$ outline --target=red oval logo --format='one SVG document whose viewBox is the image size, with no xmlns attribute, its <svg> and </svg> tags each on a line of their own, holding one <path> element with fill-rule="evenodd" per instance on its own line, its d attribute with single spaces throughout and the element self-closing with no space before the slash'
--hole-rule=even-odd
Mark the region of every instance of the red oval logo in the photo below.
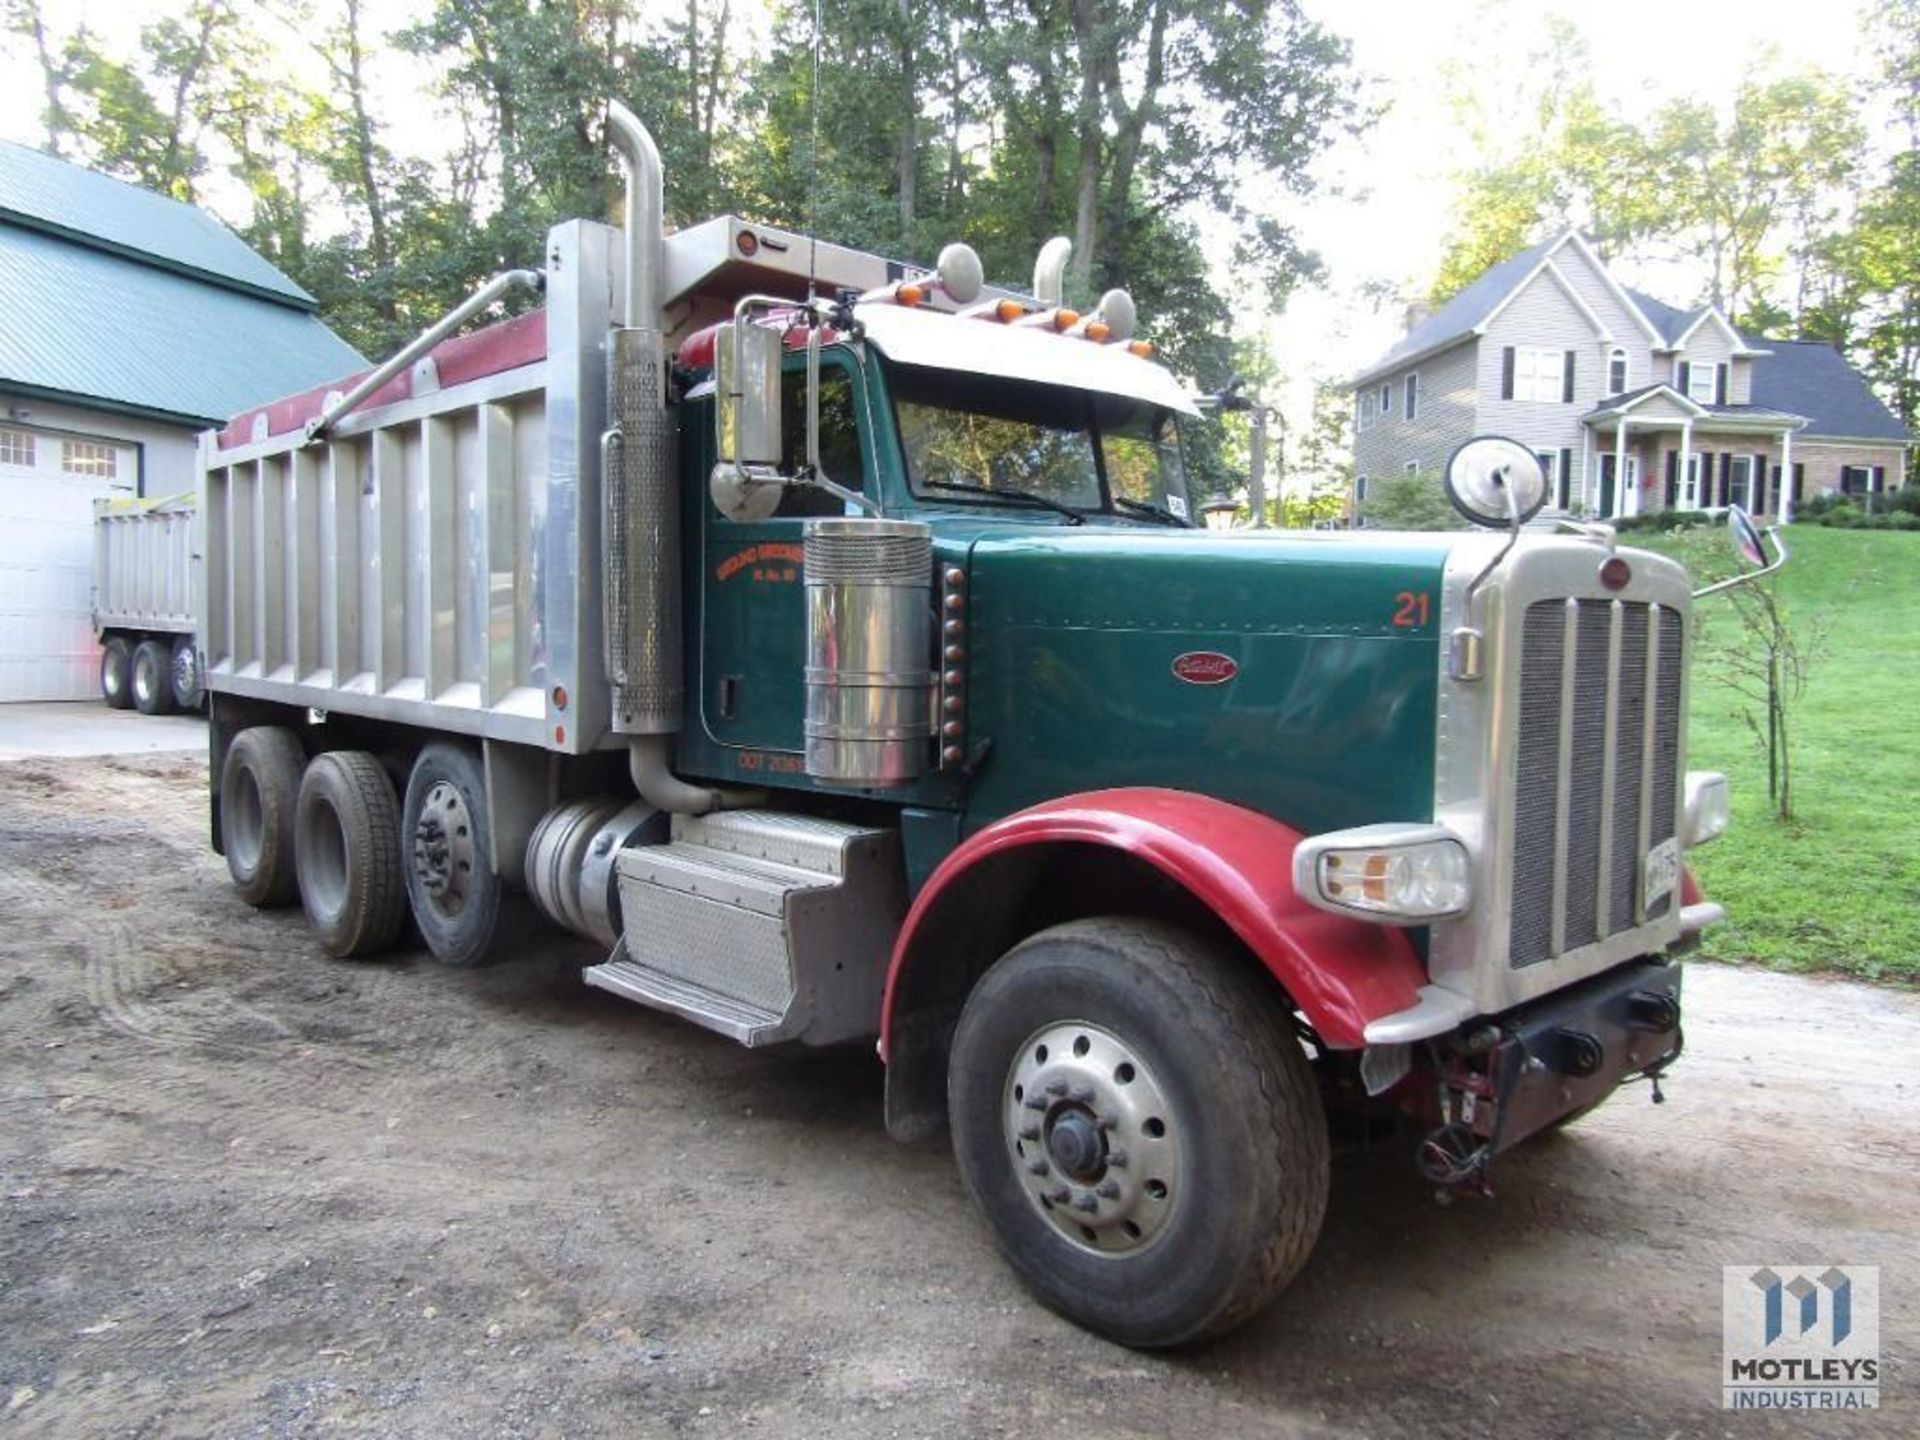
<svg viewBox="0 0 1920 1440">
<path fill-rule="evenodd" d="M 1232 657 L 1218 652 L 1197 651 L 1182 654 L 1174 659 L 1171 669 L 1174 675 L 1183 682 L 1196 685 L 1215 685 L 1227 683 L 1236 677 L 1240 666 Z"/>
</svg>

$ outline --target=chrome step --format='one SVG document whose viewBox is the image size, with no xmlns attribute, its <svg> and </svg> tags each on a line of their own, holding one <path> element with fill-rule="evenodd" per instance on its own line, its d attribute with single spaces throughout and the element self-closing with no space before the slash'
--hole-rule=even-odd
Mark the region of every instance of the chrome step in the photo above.
<svg viewBox="0 0 1920 1440">
<path fill-rule="evenodd" d="M 709 991 L 651 970 L 624 957 L 624 941 L 611 960 L 584 971 L 589 984 L 645 1005 L 682 1016 L 750 1047 L 763 1043 L 778 1029 L 782 1016 L 777 1012 L 765 1010 L 743 1003 L 730 1001 Z"/>
<path fill-rule="evenodd" d="M 897 832 L 772 811 L 738 811 L 700 817 L 675 817 L 668 842 L 623 850 L 615 861 L 624 934 L 612 958 L 584 972 L 588 983 L 688 1018 L 750 1046 L 794 1039 L 821 1045 L 875 1033 L 889 947 L 905 910 L 904 873 Z"/>
</svg>

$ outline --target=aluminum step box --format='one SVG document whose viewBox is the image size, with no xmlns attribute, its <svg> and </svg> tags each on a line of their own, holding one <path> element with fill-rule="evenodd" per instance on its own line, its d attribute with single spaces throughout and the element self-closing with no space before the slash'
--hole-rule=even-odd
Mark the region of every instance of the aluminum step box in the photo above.
<svg viewBox="0 0 1920 1440">
<path fill-rule="evenodd" d="M 890 947 L 906 911 L 904 872 L 896 830 L 867 828 L 793 813 L 758 810 L 675 817 L 667 843 L 628 850 L 616 862 L 624 932 L 612 957 L 584 973 L 589 984 L 685 1017 L 751 1047 L 793 1040 L 819 1046 L 876 1035 Z"/>
</svg>

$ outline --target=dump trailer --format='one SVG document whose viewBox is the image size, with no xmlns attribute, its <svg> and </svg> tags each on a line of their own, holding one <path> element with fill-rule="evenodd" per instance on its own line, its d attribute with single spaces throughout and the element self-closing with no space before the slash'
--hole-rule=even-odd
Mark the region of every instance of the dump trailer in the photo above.
<svg viewBox="0 0 1920 1440">
<path fill-rule="evenodd" d="M 1276 1297 L 1311 1253 L 1329 1200 L 1330 1119 L 1399 1117 L 1417 1180 L 1446 1193 L 1482 1190 L 1497 1155 L 1664 1071 L 1681 1051 L 1680 954 L 1712 918 L 1683 861 L 1726 824 L 1724 781 L 1685 771 L 1690 583 L 1673 560 L 1620 546 L 1605 527 L 1522 534 L 1544 491 L 1532 456 L 1496 438 L 1465 445 L 1448 473 L 1456 501 L 1483 528 L 1439 536 L 1194 529 L 1180 436 L 1200 416 L 1116 290 L 1077 312 L 1062 299 L 1065 241 L 1042 250 L 1029 294 L 989 289 L 962 245 L 925 270 L 727 216 L 665 234 L 658 156 L 644 128 L 616 103 L 608 127 L 628 182 L 622 224 L 562 223 L 535 268 L 505 274 L 379 369 L 247 413 L 202 440 L 200 616 L 211 710 L 212 834 L 247 902 L 300 903 L 327 952 L 368 956 L 394 943 L 409 915 L 434 956 L 459 967 L 489 958 L 521 905 L 596 946 L 584 982 L 749 1046 L 875 1044 L 885 1068 L 885 1123 L 902 1139 L 949 1131 L 962 1176 L 1001 1251 L 1042 1301 L 1124 1344 L 1163 1347 L 1221 1333 Z M 538 301 L 515 318 L 461 335 L 458 328 L 509 293 Z"/>
<path fill-rule="evenodd" d="M 204 703 L 195 641 L 196 623 L 193 569 L 194 496 L 188 494 L 155 500 L 98 500 L 94 501 L 93 627 L 102 651 L 100 681 L 102 696 L 109 706 L 155 714 L 197 709 Z"/>
</svg>

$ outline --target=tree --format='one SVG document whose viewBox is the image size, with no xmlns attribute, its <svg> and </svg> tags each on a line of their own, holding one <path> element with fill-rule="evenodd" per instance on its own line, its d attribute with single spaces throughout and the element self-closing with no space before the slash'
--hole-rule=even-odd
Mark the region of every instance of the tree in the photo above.
<svg viewBox="0 0 1920 1440">
<path fill-rule="evenodd" d="M 1435 477 L 1419 472 L 1378 476 L 1370 480 L 1365 498 L 1357 507 L 1359 521 L 1369 528 L 1402 531 L 1443 531 L 1465 529 L 1465 524 L 1452 507 Z"/>
</svg>

